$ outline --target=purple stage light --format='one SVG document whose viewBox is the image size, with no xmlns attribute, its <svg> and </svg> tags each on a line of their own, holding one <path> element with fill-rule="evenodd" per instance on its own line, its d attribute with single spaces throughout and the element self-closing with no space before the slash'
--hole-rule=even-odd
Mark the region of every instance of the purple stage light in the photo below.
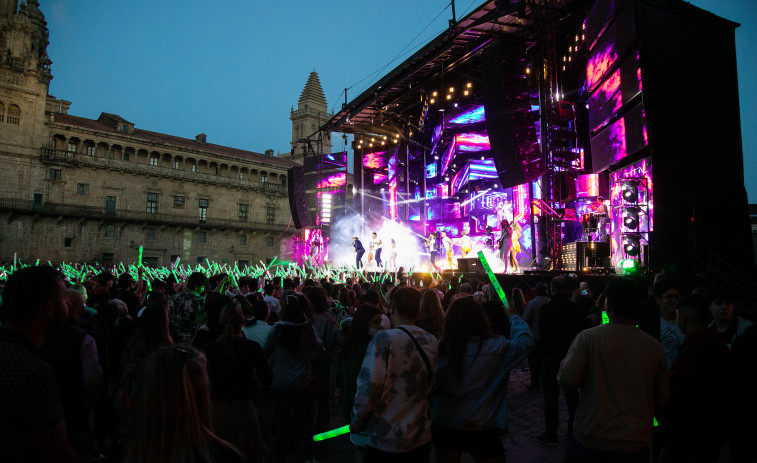
<svg viewBox="0 0 757 463">
<path fill-rule="evenodd" d="M 369 153 L 363 155 L 363 167 L 371 169 L 382 169 L 386 167 L 386 163 L 383 157 L 384 153 L 383 151 L 379 152 L 375 152 Z"/>
<path fill-rule="evenodd" d="M 346 185 L 346 173 L 338 173 L 329 176 L 321 180 L 317 185 L 317 189 L 325 188 L 342 187 Z"/>
<path fill-rule="evenodd" d="M 470 124 L 475 123 L 482 122 L 486 120 L 483 106 L 479 106 L 474 109 L 463 113 L 449 120 L 448 122 L 454 124 Z"/>
<path fill-rule="evenodd" d="M 456 136 L 455 139 L 459 147 L 459 151 L 464 152 L 477 152 L 490 150 L 490 144 L 488 135 L 476 133 L 464 133 Z"/>
</svg>

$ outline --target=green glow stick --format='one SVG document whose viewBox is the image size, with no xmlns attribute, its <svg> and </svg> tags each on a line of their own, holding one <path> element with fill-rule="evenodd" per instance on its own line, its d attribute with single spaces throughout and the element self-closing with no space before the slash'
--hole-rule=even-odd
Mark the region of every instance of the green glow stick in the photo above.
<svg viewBox="0 0 757 463">
<path fill-rule="evenodd" d="M 36 262 L 35 266 L 39 266 L 40 259 L 37 259 Z"/>
<path fill-rule="evenodd" d="M 313 441 L 318 442 L 345 434 L 349 433 L 349 424 L 341 427 L 323 433 L 317 434 L 313 436 Z"/>
<path fill-rule="evenodd" d="M 143 246 L 140 245 L 138 251 L 138 266 L 141 266 L 142 264 Z"/>
<path fill-rule="evenodd" d="M 179 263 L 181 259 L 182 258 L 178 257 L 177 258 L 174 264 L 174 267 L 178 267 Z"/>
<path fill-rule="evenodd" d="M 609 318 L 606 311 L 602 311 L 602 323 L 603 325 L 609 323 Z"/>
<path fill-rule="evenodd" d="M 498 295 L 506 308 L 510 308 L 505 294 L 495 275 L 492 271 L 490 266 L 483 252 L 484 251 L 478 251 L 478 256 L 486 273 L 489 278 L 490 282 L 494 287 Z"/>
</svg>

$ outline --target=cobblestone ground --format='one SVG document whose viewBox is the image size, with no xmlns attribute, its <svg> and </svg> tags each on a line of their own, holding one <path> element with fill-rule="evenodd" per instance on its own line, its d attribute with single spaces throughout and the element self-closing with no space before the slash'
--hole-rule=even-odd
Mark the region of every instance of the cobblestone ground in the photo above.
<svg viewBox="0 0 757 463">
<path fill-rule="evenodd" d="M 561 427 L 557 446 L 545 446 L 535 441 L 532 437 L 544 431 L 544 424 L 542 408 L 543 398 L 541 391 L 528 389 L 530 378 L 528 371 L 512 373 L 508 388 L 507 403 L 509 430 L 503 438 L 508 463 L 530 462 L 537 463 L 558 463 L 564 460 L 568 439 L 564 434 L 567 427 L 567 413 L 564 402 L 561 398 L 560 410 Z M 355 461 L 352 446 L 347 435 L 325 441 L 316 447 L 316 458 L 319 463 L 351 463 Z M 346 424 L 338 402 L 332 402 L 331 418 L 332 428 Z M 468 455 L 464 455 L 462 461 L 468 463 L 474 460 Z M 436 461 L 432 453 L 432 461 Z"/>
</svg>

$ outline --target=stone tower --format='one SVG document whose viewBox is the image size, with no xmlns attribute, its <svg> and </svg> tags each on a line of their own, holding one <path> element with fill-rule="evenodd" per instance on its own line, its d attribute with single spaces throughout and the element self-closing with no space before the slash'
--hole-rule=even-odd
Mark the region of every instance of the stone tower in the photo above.
<svg viewBox="0 0 757 463">
<path fill-rule="evenodd" d="M 327 154 L 331 152 L 331 134 L 319 132 L 319 128 L 334 115 L 328 112 L 327 104 L 317 72 L 313 70 L 310 74 L 299 99 L 297 109 L 291 108 L 290 119 L 292 123 L 292 157 L 295 162 L 302 163 L 304 153 Z M 308 139 L 312 149 L 312 153 L 308 149 Z"/>
<path fill-rule="evenodd" d="M 47 141 L 45 122 L 45 111 L 49 85 L 52 76 L 50 71 L 51 61 L 47 55 L 48 35 L 47 23 L 37 0 L 28 0 L 19 4 L 18 0 L 0 0 L 0 128 L 0 144 L 6 147 L 5 150 L 20 155 L 39 156 L 39 150 Z"/>
</svg>

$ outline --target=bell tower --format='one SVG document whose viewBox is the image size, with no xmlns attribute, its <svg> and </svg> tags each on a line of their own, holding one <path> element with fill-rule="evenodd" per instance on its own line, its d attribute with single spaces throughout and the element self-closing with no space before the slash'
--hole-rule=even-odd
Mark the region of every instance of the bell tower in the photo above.
<svg viewBox="0 0 757 463">
<path fill-rule="evenodd" d="M 317 72 L 313 70 L 310 74 L 299 99 L 297 109 L 292 108 L 290 112 L 290 119 L 292 123 L 292 133 L 291 150 L 293 161 L 301 164 L 305 155 L 331 153 L 331 133 L 319 131 L 320 127 L 333 116 L 328 110 L 327 104 Z"/>
</svg>

